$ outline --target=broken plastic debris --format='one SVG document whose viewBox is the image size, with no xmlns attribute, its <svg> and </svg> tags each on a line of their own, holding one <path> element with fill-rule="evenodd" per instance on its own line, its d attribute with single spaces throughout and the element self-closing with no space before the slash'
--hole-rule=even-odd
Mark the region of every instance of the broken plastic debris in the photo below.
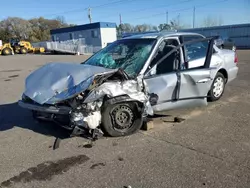
<svg viewBox="0 0 250 188">
<path fill-rule="evenodd" d="M 124 188 L 132 188 L 132 186 L 128 185 L 130 186 L 124 186 Z"/>
<path fill-rule="evenodd" d="M 60 138 L 56 138 L 54 142 L 53 149 L 53 150 L 58 149 L 60 144 L 61 140 Z"/>
<path fill-rule="evenodd" d="M 180 123 L 181 122 L 186 120 L 184 118 L 176 117 L 174 118 L 174 122 Z"/>
</svg>

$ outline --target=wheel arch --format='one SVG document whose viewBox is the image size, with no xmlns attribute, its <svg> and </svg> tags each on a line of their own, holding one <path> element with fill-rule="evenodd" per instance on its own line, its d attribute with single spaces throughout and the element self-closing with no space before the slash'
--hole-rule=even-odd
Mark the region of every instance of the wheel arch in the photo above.
<svg viewBox="0 0 250 188">
<path fill-rule="evenodd" d="M 228 74 L 226 70 L 227 69 L 222 68 L 218 70 L 219 73 L 220 71 L 221 75 L 222 73 L 225 78 L 226 84 L 228 80 Z"/>
<path fill-rule="evenodd" d="M 107 96 L 104 97 L 103 102 L 102 108 L 104 108 L 108 105 L 111 105 L 119 103 L 134 103 L 138 113 L 142 113 L 144 109 L 144 104 L 141 102 L 137 100 L 132 98 L 128 95 L 120 95 L 122 96 L 118 96 L 110 98 Z"/>
</svg>

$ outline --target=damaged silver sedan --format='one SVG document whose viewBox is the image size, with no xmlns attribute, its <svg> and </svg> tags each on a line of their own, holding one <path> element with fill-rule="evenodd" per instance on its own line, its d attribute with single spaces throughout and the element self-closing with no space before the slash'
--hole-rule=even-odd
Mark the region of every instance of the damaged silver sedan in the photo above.
<svg viewBox="0 0 250 188">
<path fill-rule="evenodd" d="M 93 138 L 104 132 L 111 136 L 123 136 L 131 134 L 139 130 L 145 121 L 147 116 L 155 113 L 161 111 L 179 108 L 200 106 L 207 105 L 207 96 L 212 100 L 217 100 L 222 96 L 225 84 L 235 78 L 239 69 L 234 62 L 235 52 L 218 50 L 214 45 L 213 39 L 209 39 L 202 37 L 200 39 L 198 34 L 188 34 L 191 36 L 198 36 L 198 39 L 185 42 L 183 39 L 184 33 L 158 33 L 156 34 L 147 34 L 129 37 L 116 41 L 92 56 L 84 62 L 80 64 L 60 63 L 51 63 L 44 66 L 30 74 L 26 79 L 25 88 L 22 98 L 19 102 L 20 107 L 32 110 L 33 118 L 53 121 L 63 127 L 72 130 L 72 134 L 77 135 L 87 135 Z M 226 57 L 222 56 L 226 53 Z"/>
</svg>

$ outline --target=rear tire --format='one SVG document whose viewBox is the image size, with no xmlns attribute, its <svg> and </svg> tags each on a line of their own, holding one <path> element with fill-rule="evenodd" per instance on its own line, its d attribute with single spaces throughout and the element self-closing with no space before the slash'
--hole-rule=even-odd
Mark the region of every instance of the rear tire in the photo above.
<svg viewBox="0 0 250 188">
<path fill-rule="evenodd" d="M 21 47 L 20 51 L 22 55 L 23 54 L 27 54 L 28 50 L 24 47 Z"/>
<path fill-rule="evenodd" d="M 9 48 L 5 48 L 2 50 L 2 54 L 5 55 L 11 55 L 12 54 L 12 50 Z"/>
<path fill-rule="evenodd" d="M 208 94 L 208 101 L 212 102 L 215 101 L 219 100 L 222 96 L 224 92 L 226 82 L 225 79 L 224 75 L 222 73 L 218 72 L 214 79 L 213 84 L 212 82 L 211 88 Z"/>
<path fill-rule="evenodd" d="M 143 120 L 142 116 L 138 111 L 135 103 L 129 102 L 131 103 L 124 103 L 110 104 L 104 105 L 103 111 L 102 114 L 102 127 L 104 130 L 104 132 L 113 137 L 117 137 L 130 135 L 136 132 L 141 128 L 143 124 Z"/>
</svg>

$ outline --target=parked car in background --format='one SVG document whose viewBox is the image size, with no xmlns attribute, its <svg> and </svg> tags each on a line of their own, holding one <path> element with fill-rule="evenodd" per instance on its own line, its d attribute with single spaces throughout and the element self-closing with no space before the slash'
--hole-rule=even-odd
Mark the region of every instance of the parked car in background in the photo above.
<svg viewBox="0 0 250 188">
<path fill-rule="evenodd" d="M 88 134 L 93 138 L 98 133 L 106 132 L 109 136 L 123 136 L 131 134 L 139 130 L 148 115 L 152 115 L 158 112 L 181 108 L 203 106 L 207 106 L 207 99 L 214 101 L 220 99 L 224 92 L 225 85 L 233 80 L 237 77 L 238 70 L 237 63 L 238 61 L 236 52 L 230 50 L 220 49 L 214 45 L 214 38 L 206 38 L 200 34 L 192 33 L 167 32 L 162 33 L 135 35 L 118 40 L 109 45 L 92 56 L 81 64 L 59 63 L 47 64 L 30 74 L 27 78 L 25 84 L 25 90 L 19 104 L 21 107 L 32 110 L 33 116 L 37 119 L 44 119 L 53 121 L 79 135 Z"/>
<path fill-rule="evenodd" d="M 236 51 L 236 47 L 235 44 L 231 38 L 225 37 L 224 38 L 220 36 L 215 36 L 215 42 L 216 46 L 222 49 L 229 49 L 235 51 Z"/>
</svg>

